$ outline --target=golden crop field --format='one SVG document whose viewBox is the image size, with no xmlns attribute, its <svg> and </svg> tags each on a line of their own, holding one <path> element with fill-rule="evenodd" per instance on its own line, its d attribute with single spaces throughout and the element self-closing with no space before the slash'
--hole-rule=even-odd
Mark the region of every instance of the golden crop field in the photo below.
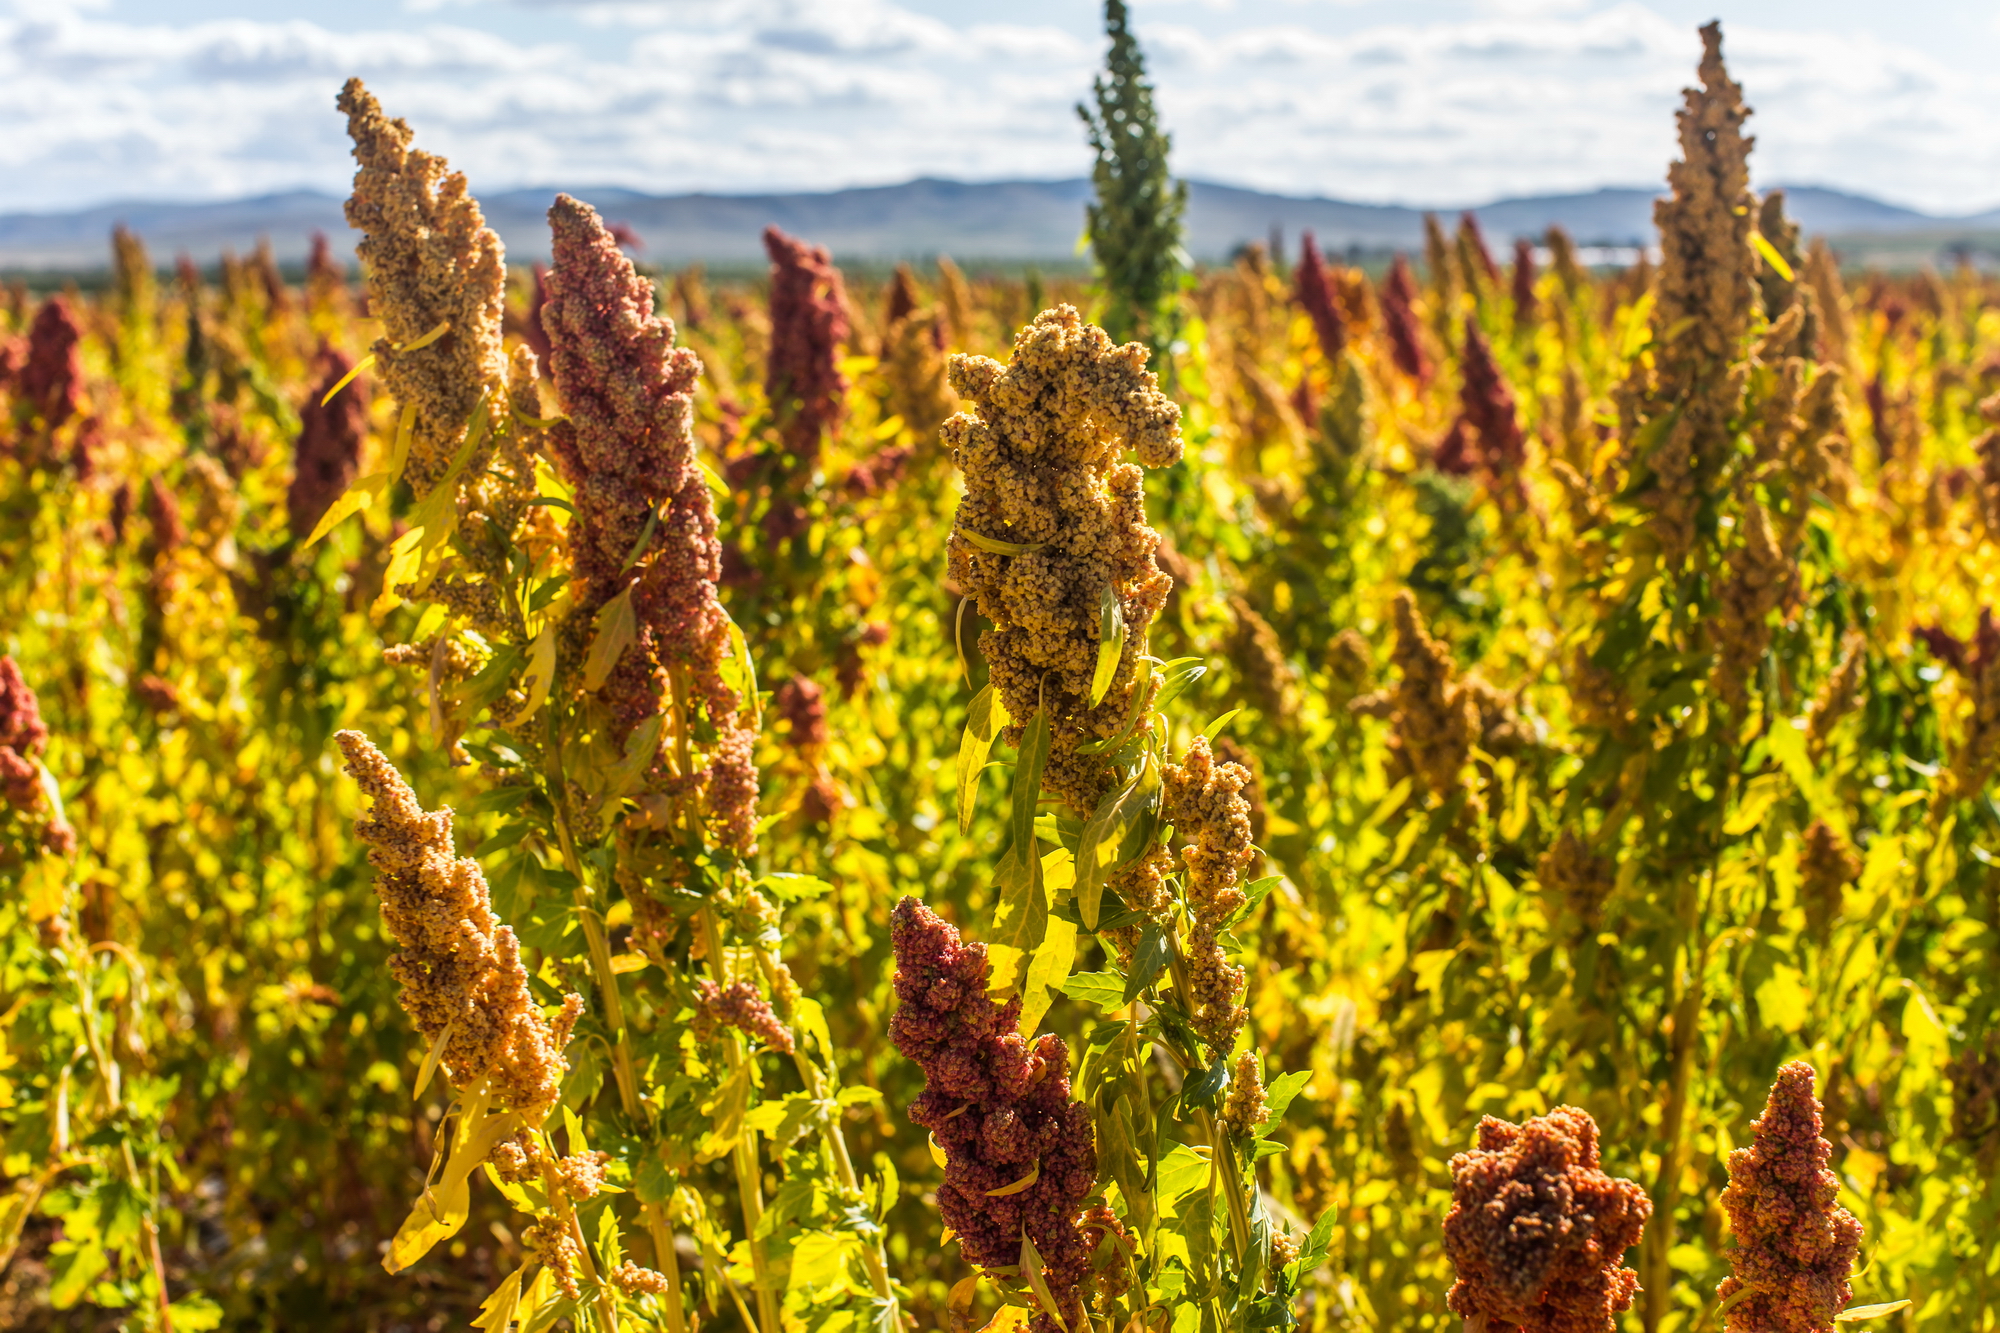
<svg viewBox="0 0 2000 1333">
<path fill-rule="evenodd" d="M 357 264 L 330 242 L 297 284 L 264 253 L 168 274 L 122 232 L 105 291 L 11 292 L 0 312 L 0 1328 L 1185 1333 L 1360 1329 L 1548 1333 L 2000 1329 L 2000 1303 L 2000 284 L 1976 273 L 1856 274 L 1750 190 L 1744 105 L 1712 28 L 1681 118 L 1655 263 L 1593 272 L 1559 231 L 1495 257 L 1470 217 L 1380 273 L 1252 247 L 1218 267 L 1177 258 L 1179 204 L 1135 49 L 1120 28 L 1089 131 L 1099 155 L 1090 280 L 966 273 L 946 259 L 863 282 L 774 228 L 767 282 L 637 271 L 593 209 L 559 197 L 549 267 L 508 267 L 468 184 L 356 81 L 339 98 L 354 142 Z"/>
</svg>

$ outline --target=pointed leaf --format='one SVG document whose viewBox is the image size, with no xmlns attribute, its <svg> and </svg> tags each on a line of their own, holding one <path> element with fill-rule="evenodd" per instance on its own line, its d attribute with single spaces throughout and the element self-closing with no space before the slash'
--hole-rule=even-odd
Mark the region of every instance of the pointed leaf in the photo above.
<svg viewBox="0 0 2000 1333">
<path fill-rule="evenodd" d="M 513 721 L 514 726 L 534 716 L 548 698 L 556 661 L 555 625 L 552 620 L 539 634 L 531 650 L 529 667 L 522 681 L 522 688 L 527 692 L 527 699 L 522 711 Z"/>
<path fill-rule="evenodd" d="M 636 640 L 636 613 L 632 600 L 633 586 L 628 585 L 600 609 L 595 619 L 595 633 L 586 658 L 583 684 L 586 691 L 595 691 L 601 688 L 625 652 Z"/>
<path fill-rule="evenodd" d="M 1022 1235 L 1020 1265 L 1045 1313 L 1051 1317 L 1065 1333 L 1069 1333 L 1069 1325 L 1060 1310 L 1046 1281 L 1041 1258 L 1025 1231 Z"/>
<path fill-rule="evenodd" d="M 957 531 L 967 540 L 980 549 L 993 554 L 1015 556 L 1029 554 L 1040 551 L 1046 546 L 1047 542 L 1019 543 L 984 536 L 961 526 Z"/>
<path fill-rule="evenodd" d="M 1020 1032 L 1026 1037 L 1032 1038 L 1052 1001 L 1051 989 L 1063 986 L 1075 961 L 1077 933 L 1075 925 L 1058 918 L 1051 918 L 1046 924 L 1046 934 L 1031 958 L 1023 987 L 1023 1005 L 1019 1025 Z"/>
<path fill-rule="evenodd" d="M 387 472 L 378 472 L 357 480 L 323 512 L 301 549 L 310 549 L 347 518 L 353 514 L 371 506 L 387 489 L 391 479 Z"/>
<path fill-rule="evenodd" d="M 957 763 L 957 813 L 961 834 L 970 834 L 975 810 L 979 780 L 987 762 L 994 739 L 1005 722 L 1005 708 L 990 682 L 976 694 L 968 708 L 967 722 L 961 740 Z"/>
<path fill-rule="evenodd" d="M 1113 587 L 1107 584 L 1100 594 L 1100 636 L 1090 693 L 1090 706 L 1095 707 L 1104 699 L 1116 674 L 1125 644 L 1127 629 L 1121 605 Z"/>
</svg>

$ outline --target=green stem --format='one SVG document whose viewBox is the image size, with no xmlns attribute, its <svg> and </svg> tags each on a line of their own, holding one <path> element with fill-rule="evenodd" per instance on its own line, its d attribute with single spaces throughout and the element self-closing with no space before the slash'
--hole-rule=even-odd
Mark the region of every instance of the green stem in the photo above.
<svg viewBox="0 0 2000 1333">
<path fill-rule="evenodd" d="M 767 1257 L 758 1235 L 763 1209 L 755 1130 L 742 1129 L 731 1154 L 745 1230 L 745 1242 L 750 1254 L 759 1317 L 757 1328 L 776 1332 L 782 1326 L 774 1294 L 770 1288 Z M 709 966 L 718 983 L 726 985 L 729 979 L 719 928 L 712 905 L 705 903 L 698 914 Z M 742 1068 L 744 1056 L 740 1039 L 733 1030 L 726 1030 L 720 1037 L 732 1073 Z"/>
<path fill-rule="evenodd" d="M 635 1128 L 644 1122 L 637 1077 L 624 1018 L 622 1002 L 601 917 L 588 903 L 587 883 L 571 830 L 555 720 L 555 709 L 547 712 L 548 785 L 556 816 L 555 823 L 565 868 L 576 881 L 574 899 L 583 928 L 607 1024 L 611 1030 L 614 1073 L 623 1112 Z M 672 1232 L 660 1203 L 643 1203 L 642 1214 L 654 1247 L 656 1268 L 667 1278 L 669 1288 L 665 1304 L 669 1333 L 686 1333 L 682 1289 Z"/>
<path fill-rule="evenodd" d="M 843 1187 L 858 1194 L 862 1188 L 838 1120 L 838 1107 L 829 1107 L 821 1123 L 822 1141 L 834 1163 L 837 1176 Z M 869 1275 L 871 1287 L 879 1298 L 895 1303 L 895 1297 L 889 1277 L 880 1232 L 863 1251 L 863 1260 Z M 827 1081 L 819 1069 L 805 1055 L 802 1044 L 795 1039 L 793 1056 L 795 1065 L 810 1095 L 816 1100 L 825 1100 Z M 776 960 L 759 944 L 755 953 L 768 981 L 775 981 Z"/>
</svg>

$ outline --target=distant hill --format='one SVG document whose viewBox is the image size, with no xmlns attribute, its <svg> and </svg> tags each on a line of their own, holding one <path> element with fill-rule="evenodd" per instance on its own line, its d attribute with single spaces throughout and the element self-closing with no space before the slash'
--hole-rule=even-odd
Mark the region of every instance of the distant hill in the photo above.
<svg viewBox="0 0 2000 1333">
<path fill-rule="evenodd" d="M 799 194 L 655 196 L 620 188 L 574 189 L 610 220 L 628 224 L 646 243 L 643 258 L 658 263 L 754 264 L 762 261 L 761 230 L 769 223 L 827 246 L 846 262 L 884 262 L 949 253 L 970 261 L 1053 262 L 1074 258 L 1090 188 L 1087 180 L 972 183 L 921 179 L 899 185 Z M 227 248 L 244 252 L 268 236 L 281 262 L 303 260 L 315 231 L 324 232 L 344 249 L 351 243 L 338 198 L 302 191 L 217 203 L 121 202 L 65 213 L 0 215 L 0 270 L 89 270 L 107 264 L 109 231 L 121 221 L 139 233 L 162 262 L 182 252 L 207 262 Z M 1412 249 L 1422 244 L 1422 210 L 1287 196 L 1194 181 L 1188 217 L 1189 249 L 1198 259 L 1220 259 L 1242 244 L 1280 234 L 1289 250 L 1309 227 L 1328 252 Z M 1584 245 L 1633 246 L 1651 243 L 1653 190 L 1608 187 L 1591 193 L 1502 200 L 1473 209 L 1495 246 L 1560 225 Z M 1945 244 L 1953 237 L 2000 230 L 2000 211 L 1960 220 L 1934 217 L 1869 198 L 1817 187 L 1788 188 L 1787 207 L 1809 233 L 1859 237 L 1898 235 Z M 516 260 L 546 259 L 548 242 L 544 213 L 556 190 L 541 187 L 482 195 L 486 214 Z"/>
</svg>

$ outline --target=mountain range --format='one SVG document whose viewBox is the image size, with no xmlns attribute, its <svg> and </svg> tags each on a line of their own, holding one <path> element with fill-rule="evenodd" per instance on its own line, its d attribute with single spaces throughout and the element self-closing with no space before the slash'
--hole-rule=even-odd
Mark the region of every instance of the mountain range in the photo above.
<svg viewBox="0 0 2000 1333">
<path fill-rule="evenodd" d="M 574 189 L 570 192 L 596 206 L 609 222 L 626 224 L 645 243 L 640 258 L 659 264 L 753 265 L 762 262 L 761 231 L 769 223 L 828 247 L 839 261 L 867 264 L 951 254 L 966 261 L 1059 263 L 1076 259 L 1090 182 L 1078 180 L 969 183 L 933 179 L 831 192 L 757 195 L 651 195 L 623 188 Z M 108 264 L 110 230 L 121 223 L 142 236 L 157 259 L 185 253 L 207 262 L 226 249 L 245 251 L 267 237 L 281 262 L 302 261 L 316 231 L 343 247 L 348 234 L 338 197 L 301 191 L 223 202 L 197 203 L 126 201 L 67 212 L 0 214 L 0 270 L 93 270 Z M 1327 252 L 1408 250 L 1421 246 L 1423 209 L 1271 194 L 1200 181 L 1190 183 L 1187 247 L 1197 259 L 1221 259 L 1243 243 L 1279 236 L 1289 248 L 1309 228 Z M 1587 193 L 1502 200 L 1472 208 L 1495 247 L 1559 224 L 1582 246 L 1633 247 L 1652 243 L 1654 190 L 1607 187 Z M 2000 211 L 1960 218 L 1937 217 L 1838 190 L 1808 186 L 1787 188 L 1787 209 L 1809 233 L 1871 241 L 1895 237 L 1920 240 L 1931 250 L 2000 230 Z M 554 188 L 506 190 L 481 196 L 486 215 L 516 261 L 548 258 L 545 216 Z"/>
</svg>

